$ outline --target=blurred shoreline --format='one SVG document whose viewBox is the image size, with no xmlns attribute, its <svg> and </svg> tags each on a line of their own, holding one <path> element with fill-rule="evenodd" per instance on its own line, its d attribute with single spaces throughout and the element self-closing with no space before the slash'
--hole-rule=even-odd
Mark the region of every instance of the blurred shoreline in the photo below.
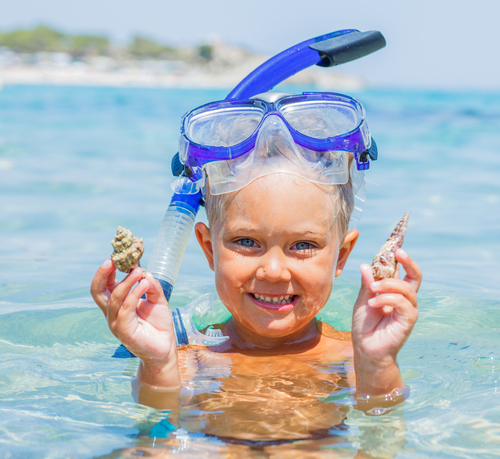
<svg viewBox="0 0 500 459">
<path fill-rule="evenodd" d="M 21 64 L 0 66 L 0 86 L 26 84 L 125 87 L 175 87 L 220 88 L 233 87 L 258 66 L 265 61 L 267 57 L 252 57 L 237 65 L 232 66 L 204 65 L 187 65 L 183 62 L 154 60 L 130 61 L 123 63 L 109 62 L 109 58 L 95 58 L 96 62 L 86 63 L 81 62 L 62 64 L 47 62 L 39 64 Z M 313 86 L 323 89 L 336 89 L 357 90 L 365 87 L 365 82 L 358 78 L 346 76 L 318 67 L 303 71 L 288 79 L 285 83 Z"/>
<path fill-rule="evenodd" d="M 6 48 L 0 48 L 0 86 L 26 84 L 126 87 L 174 87 L 219 88 L 233 87 L 258 66 L 267 60 L 269 56 L 249 54 L 243 50 L 222 44 L 211 45 L 209 60 L 197 59 L 159 59 L 149 58 L 135 59 L 130 57 L 125 59 L 107 56 L 93 56 L 82 59 L 76 59 L 68 53 L 56 52 L 18 53 Z M 307 86 L 314 86 L 321 89 L 330 90 L 336 89 L 357 90 L 366 87 L 365 82 L 358 78 L 343 75 L 331 70 L 313 66 L 289 78 L 286 83 Z"/>
</svg>

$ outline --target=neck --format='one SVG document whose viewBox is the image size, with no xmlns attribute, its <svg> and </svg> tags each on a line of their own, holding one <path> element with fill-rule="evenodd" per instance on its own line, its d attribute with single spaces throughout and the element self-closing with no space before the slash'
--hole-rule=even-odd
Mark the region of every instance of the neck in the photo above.
<svg viewBox="0 0 500 459">
<path fill-rule="evenodd" d="M 288 353 L 293 352 L 302 352 L 309 349 L 317 344 L 321 337 L 316 323 L 316 319 L 314 319 L 300 329 L 290 334 L 280 337 L 267 337 L 258 334 L 231 318 L 226 324 L 223 334 L 230 335 L 231 347 L 239 351 L 249 350 L 247 351 L 256 350 L 277 352 L 284 351 Z"/>
</svg>

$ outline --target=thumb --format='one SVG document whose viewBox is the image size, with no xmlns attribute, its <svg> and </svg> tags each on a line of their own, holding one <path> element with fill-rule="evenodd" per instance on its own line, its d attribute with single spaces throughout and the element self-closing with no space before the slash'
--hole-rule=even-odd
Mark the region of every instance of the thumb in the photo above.
<svg viewBox="0 0 500 459">
<path fill-rule="evenodd" d="M 376 295 L 371 291 L 370 286 L 374 280 L 372 270 L 370 265 L 366 264 L 362 264 L 360 267 L 361 275 L 361 285 L 358 297 L 356 301 L 355 306 L 356 307 L 367 304 L 367 301 Z"/>
</svg>

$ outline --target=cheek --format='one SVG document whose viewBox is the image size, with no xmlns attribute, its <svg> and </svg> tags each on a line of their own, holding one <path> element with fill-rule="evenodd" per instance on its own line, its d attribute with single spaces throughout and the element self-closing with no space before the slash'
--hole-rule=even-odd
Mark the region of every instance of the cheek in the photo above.
<svg viewBox="0 0 500 459">
<path fill-rule="evenodd" d="M 308 309 L 315 310 L 319 310 L 325 305 L 329 298 L 332 290 L 334 278 L 334 274 L 336 263 L 336 257 L 332 256 L 330 252 L 320 259 L 306 267 L 305 265 L 300 270 L 303 287 L 307 290 L 308 296 L 307 294 L 308 299 L 307 303 Z"/>
<path fill-rule="evenodd" d="M 227 295 L 230 295 L 229 291 L 235 293 L 240 290 L 248 279 L 252 277 L 253 269 L 251 260 L 246 259 L 242 256 L 237 254 L 222 247 L 214 254 L 214 268 L 216 284 L 218 292 L 223 292 Z"/>
<path fill-rule="evenodd" d="M 237 259 L 234 255 L 224 248 L 220 248 L 215 254 L 214 259 L 214 271 L 217 277 L 220 277 L 228 279 L 237 278 L 238 274 L 244 267 L 241 261 Z"/>
<path fill-rule="evenodd" d="M 336 252 L 328 250 L 319 255 L 308 267 L 307 270 L 307 282 L 313 285 L 318 286 L 331 284 L 333 282 L 337 259 Z"/>
<path fill-rule="evenodd" d="M 241 257 L 236 258 L 232 257 L 224 257 L 224 253 L 220 253 L 217 261 L 215 265 L 215 282 L 218 295 L 221 301 L 230 313 L 233 318 L 240 322 L 244 322 L 246 317 L 244 308 L 242 310 L 242 293 L 246 282 L 251 276 L 251 270 L 245 260 Z"/>
</svg>

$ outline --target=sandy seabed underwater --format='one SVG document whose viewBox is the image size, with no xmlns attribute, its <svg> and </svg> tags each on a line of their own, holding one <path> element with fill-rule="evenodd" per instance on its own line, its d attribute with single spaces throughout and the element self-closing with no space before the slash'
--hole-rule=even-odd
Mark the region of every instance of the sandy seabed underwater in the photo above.
<svg viewBox="0 0 500 459">
<path fill-rule="evenodd" d="M 350 457 L 374 457 L 498 457 L 500 449 L 500 314 L 498 261 L 500 253 L 500 93 L 368 90 L 354 94 L 365 106 L 372 134 L 378 143 L 380 158 L 366 175 L 368 195 L 365 211 L 358 227 L 362 235 L 341 278 L 336 281 L 332 297 L 320 317 L 340 329 L 349 331 L 351 308 L 359 287 L 358 264 L 369 261 L 406 210 L 412 212 L 404 247 L 421 265 L 425 279 L 419 296 L 420 316 L 414 332 L 398 358 L 404 379 L 411 388 L 410 399 L 382 416 L 369 416 L 354 410 L 348 393 L 337 392 L 321 402 L 334 404 L 347 414 L 342 424 L 308 438 L 279 442 L 276 438 L 238 443 L 230 435 L 210 436 L 190 427 L 198 419 L 224 418 L 225 413 L 180 412 L 180 427 L 168 422 L 170 413 L 135 404 L 129 387 L 138 361 L 110 358 L 118 344 L 89 295 L 89 283 L 96 269 L 112 251 L 109 242 L 120 224 L 145 239 L 145 267 L 171 194 L 170 160 L 176 149 L 181 114 L 198 105 L 225 97 L 225 91 L 205 90 L 5 86 L 0 93 L 0 446 L 1 457 L 134 457 L 143 455 L 169 457 Z M 213 289 L 213 277 L 193 236 L 189 244 L 170 305 L 177 307 Z M 218 394 L 217 376 L 204 372 L 191 389 Z M 222 320 L 228 314 L 220 303 L 209 318 L 197 318 L 198 322 Z M 266 416 L 277 418 L 280 414 L 267 407 Z"/>
</svg>

